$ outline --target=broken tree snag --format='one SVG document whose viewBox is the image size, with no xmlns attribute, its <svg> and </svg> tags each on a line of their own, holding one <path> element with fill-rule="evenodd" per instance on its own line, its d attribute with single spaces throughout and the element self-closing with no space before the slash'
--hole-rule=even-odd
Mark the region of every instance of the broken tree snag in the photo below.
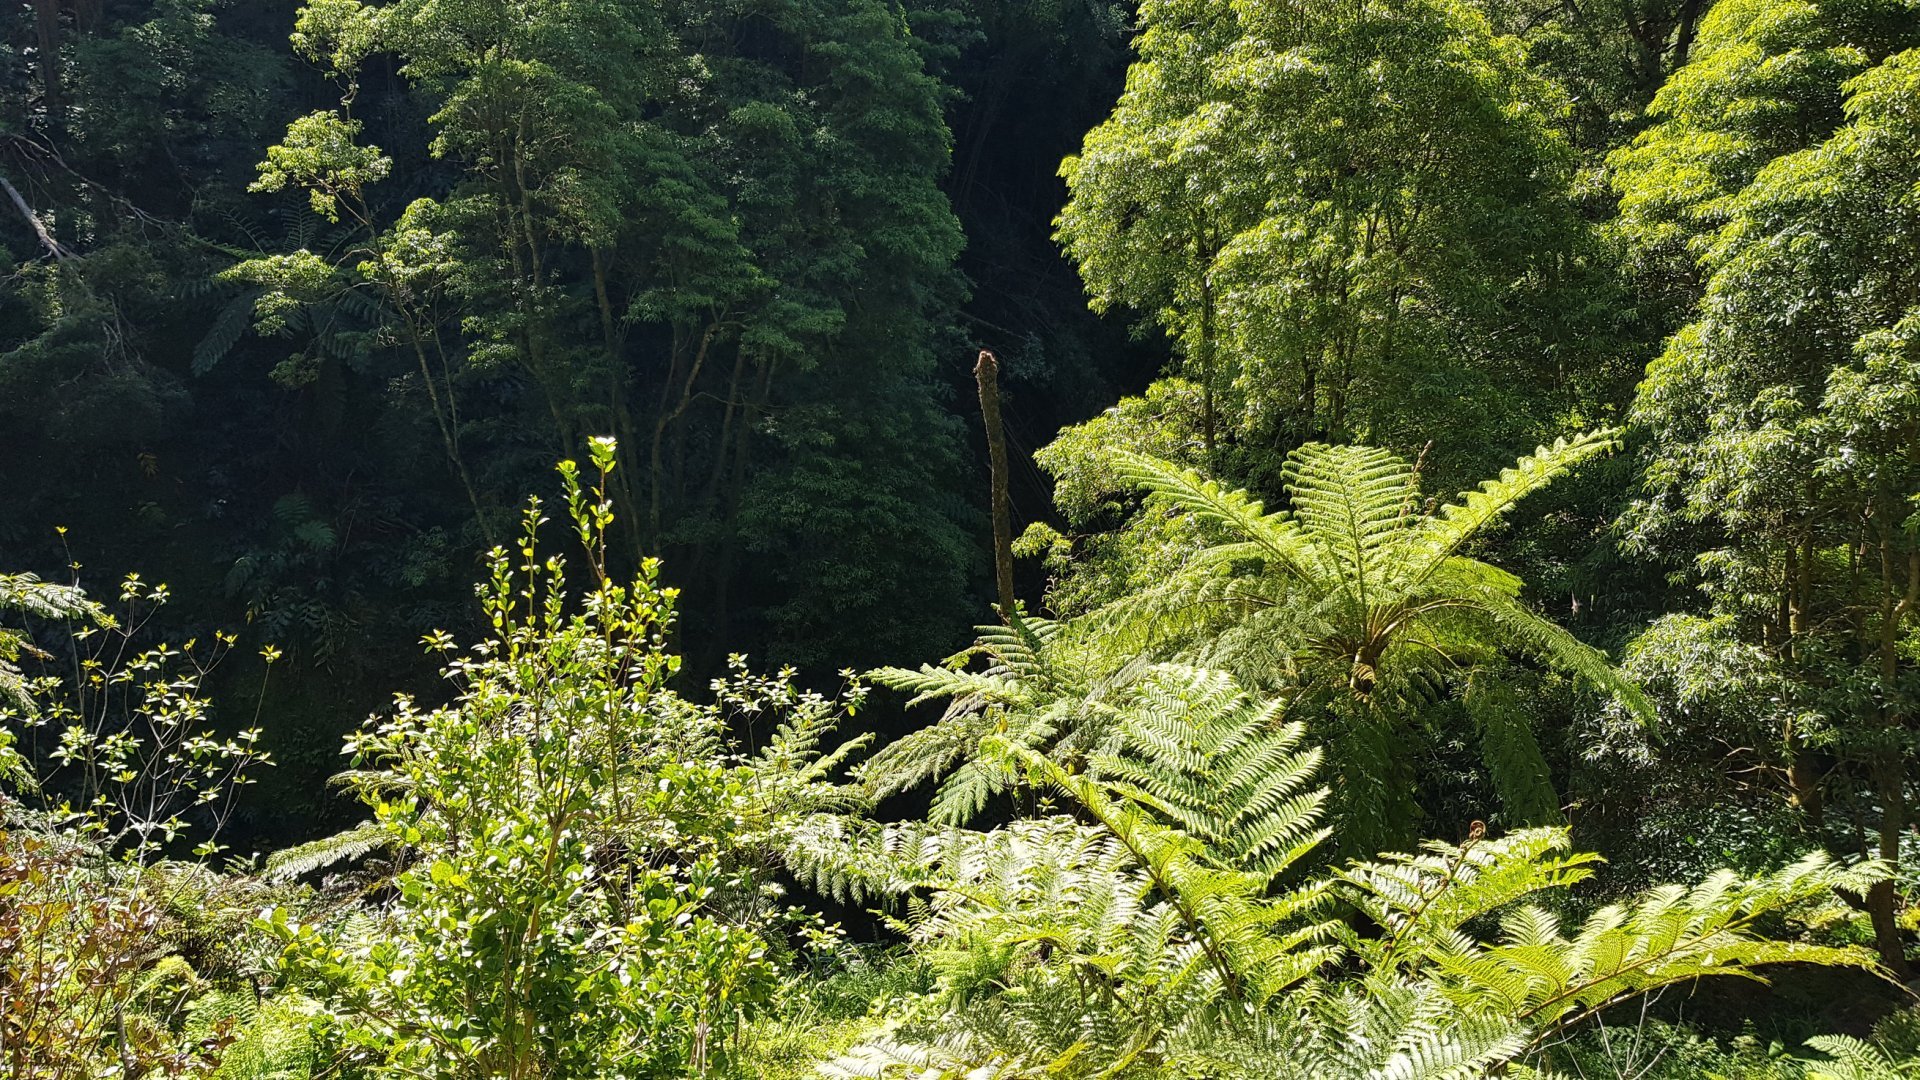
<svg viewBox="0 0 1920 1080">
<path fill-rule="evenodd" d="M 1015 609 L 1011 523 L 1008 488 L 1008 465 L 999 399 L 997 358 L 991 350 L 981 350 L 974 370 L 986 432 L 991 470 L 991 500 L 995 569 L 999 608 L 1003 620 L 1010 620 Z"/>
</svg>

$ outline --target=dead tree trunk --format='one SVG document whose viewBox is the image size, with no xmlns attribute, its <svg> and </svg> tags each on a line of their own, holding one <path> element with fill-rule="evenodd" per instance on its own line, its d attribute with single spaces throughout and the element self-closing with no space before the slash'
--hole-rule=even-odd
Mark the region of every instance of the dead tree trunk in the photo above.
<svg viewBox="0 0 1920 1080">
<path fill-rule="evenodd" d="M 1011 620 L 1015 610 L 1011 522 L 1008 489 L 1008 467 L 998 388 L 998 365 L 995 353 L 982 349 L 974 369 L 986 432 L 991 470 L 991 493 L 994 555 L 999 610 L 1003 620 Z"/>
</svg>

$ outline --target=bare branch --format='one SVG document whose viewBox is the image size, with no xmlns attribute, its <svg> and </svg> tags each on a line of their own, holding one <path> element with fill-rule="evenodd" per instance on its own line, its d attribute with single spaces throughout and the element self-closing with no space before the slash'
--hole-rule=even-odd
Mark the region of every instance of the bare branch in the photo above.
<svg viewBox="0 0 1920 1080">
<path fill-rule="evenodd" d="M 20 214 L 28 223 L 45 249 L 58 261 L 66 261 L 74 257 L 73 253 L 64 248 L 53 236 L 16 187 L 5 176 L 0 176 L 0 190 L 4 190 Z"/>
</svg>

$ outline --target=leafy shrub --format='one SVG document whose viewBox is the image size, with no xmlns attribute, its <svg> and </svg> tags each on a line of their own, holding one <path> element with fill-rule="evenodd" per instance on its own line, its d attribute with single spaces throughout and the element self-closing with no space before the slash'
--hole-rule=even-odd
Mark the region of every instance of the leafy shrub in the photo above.
<svg viewBox="0 0 1920 1080">
<path fill-rule="evenodd" d="M 796 813 L 847 802 L 826 779 L 841 755 L 816 753 L 822 736 L 860 697 L 832 700 L 794 690 L 788 677 L 756 678 L 740 672 L 717 685 L 714 705 L 696 704 L 669 689 L 680 660 L 667 651 L 674 593 L 657 585 L 657 564 L 648 560 L 632 583 L 617 583 L 606 566 L 612 440 L 593 443 L 598 483 L 586 490 L 573 463 L 562 464 L 570 518 L 587 557 L 588 588 L 572 594 L 563 558 L 537 554 L 542 508 L 531 504 L 516 551 L 495 550 L 480 599 L 494 636 L 461 653 L 444 634 L 428 638 L 446 656 L 453 701 L 430 710 L 407 698 L 348 741 L 379 839 L 403 857 L 390 900 L 364 917 L 315 926 L 276 910 L 263 924 L 286 944 L 285 970 L 333 1008 L 347 1059 L 380 1074 L 446 1077 L 645 1077 L 706 1073 L 737 1057 L 742 1026 L 771 1003 L 779 986 L 775 958 L 785 908 L 771 874 L 773 844 Z M 731 719 L 772 711 L 782 720 L 760 754 L 741 754 L 728 731 Z"/>
</svg>

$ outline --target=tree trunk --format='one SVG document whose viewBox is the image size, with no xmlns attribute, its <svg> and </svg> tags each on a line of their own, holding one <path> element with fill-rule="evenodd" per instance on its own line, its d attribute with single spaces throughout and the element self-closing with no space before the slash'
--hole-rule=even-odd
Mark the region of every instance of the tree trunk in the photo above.
<svg viewBox="0 0 1920 1080">
<path fill-rule="evenodd" d="M 715 321 L 703 330 L 684 381 L 680 385 L 679 399 L 671 411 L 663 411 L 655 422 L 650 449 L 649 471 L 652 489 L 650 495 L 650 529 L 657 536 L 662 527 L 663 490 L 666 486 L 665 439 L 670 428 L 677 430 L 689 406 L 698 380 L 721 324 Z"/>
<path fill-rule="evenodd" d="M 1671 73 L 1686 65 L 1697 34 L 1698 24 L 1706 0 L 1684 0 L 1679 15 L 1679 24 L 1666 65 L 1666 72 Z"/>
<path fill-rule="evenodd" d="M 1906 826 L 1906 715 L 1897 705 L 1882 705 L 1882 726 L 1885 734 L 1872 765 L 1876 790 L 1881 806 L 1878 856 L 1897 872 L 1901 866 L 1900 841 Z M 1893 530 L 1881 525 L 1879 546 L 1882 603 L 1880 607 L 1878 652 L 1881 700 L 1895 702 L 1901 666 L 1901 630 L 1920 593 L 1920 576 L 1902 583 L 1900 570 L 1920 560 L 1920 554 L 1904 559 L 1895 556 Z M 1893 881 L 1881 881 L 1868 892 L 1868 907 L 1882 964 L 1904 980 L 1909 974 L 1902 935 L 1897 921 Z"/>
<path fill-rule="evenodd" d="M 1809 833 L 1816 839 L 1823 834 L 1825 824 L 1823 799 L 1820 791 L 1817 765 L 1812 754 L 1806 747 L 1802 738 L 1789 722 L 1786 732 L 1787 741 L 1790 747 L 1790 760 L 1788 766 L 1788 777 L 1792 801 L 1804 815 Z"/>
<path fill-rule="evenodd" d="M 443 448 L 449 463 L 467 496 L 484 541 L 490 549 L 496 544 L 472 480 L 457 444 L 457 417 L 448 405 L 444 406 L 437 388 L 418 325 L 409 318 L 409 331 L 421 375 L 443 443 Z M 454 391 L 449 379 L 447 392 L 450 403 Z"/>
<path fill-rule="evenodd" d="M 1899 842 L 1906 820 L 1905 763 L 1897 749 L 1885 748 L 1873 765 L 1873 774 L 1882 812 L 1880 821 L 1878 855 L 1891 866 L 1899 866 Z M 1867 905 L 1881 962 L 1890 971 L 1904 981 L 1910 974 L 1904 951 L 1904 941 L 1897 921 L 1894 886 L 1892 880 L 1883 880 L 1871 887 L 1867 895 Z"/>
<path fill-rule="evenodd" d="M 756 387 L 742 414 L 736 432 L 736 444 L 732 461 L 732 476 L 726 495 L 725 528 L 722 532 L 715 575 L 715 599 L 713 610 L 714 641 L 711 646 L 716 664 L 724 658 L 728 643 L 732 640 L 730 595 L 736 550 L 738 546 L 737 517 L 749 474 L 752 430 L 759 417 L 770 402 L 775 361 L 761 353 L 754 358 Z"/>
<path fill-rule="evenodd" d="M 735 361 L 729 380 L 722 421 L 707 482 L 701 500 L 702 505 L 709 508 L 717 507 L 721 483 L 724 476 L 736 417 L 740 410 L 740 396 L 742 379 L 746 369 L 748 350 L 744 345 L 736 350 Z"/>
<path fill-rule="evenodd" d="M 1216 448 L 1215 363 L 1215 301 L 1211 287 L 1210 266 L 1203 269 L 1201 277 L 1201 300 L 1199 346 L 1199 355 L 1203 394 L 1203 448 L 1212 466 Z"/>
<path fill-rule="evenodd" d="M 1797 669 L 1802 636 L 1806 631 L 1808 594 L 1811 587 L 1811 540 L 1805 542 L 1808 552 L 1803 558 L 1795 541 L 1786 544 L 1781 611 L 1785 636 L 1782 653 L 1790 669 Z M 1789 755 L 1788 773 L 1793 802 L 1806 816 L 1807 822 L 1817 838 L 1823 825 L 1823 806 L 1811 754 L 1789 719 L 1785 733 Z"/>
<path fill-rule="evenodd" d="M 981 350 L 974 370 L 985 425 L 991 470 L 991 493 L 995 566 L 999 608 L 1002 619 L 1010 621 L 1015 613 L 1014 576 L 1011 523 L 1008 489 L 1008 465 L 999 399 L 997 358 L 991 351 Z M 1209 415 L 1208 449 L 1212 447 Z"/>
<path fill-rule="evenodd" d="M 60 25 L 62 0 L 34 0 L 36 39 L 35 39 L 43 102 L 49 129 L 57 132 L 61 125 L 64 107 L 60 66 Z"/>
</svg>

